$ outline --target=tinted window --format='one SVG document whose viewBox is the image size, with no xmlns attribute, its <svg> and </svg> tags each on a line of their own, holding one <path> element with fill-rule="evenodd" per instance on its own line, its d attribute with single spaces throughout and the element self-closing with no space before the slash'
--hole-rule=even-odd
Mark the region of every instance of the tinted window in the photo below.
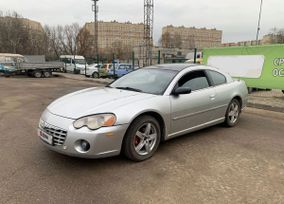
<svg viewBox="0 0 284 204">
<path fill-rule="evenodd" d="M 223 74 L 213 71 L 208 71 L 210 75 L 215 86 L 223 84 L 227 83 L 226 82 L 226 78 Z"/>
<path fill-rule="evenodd" d="M 179 88 L 180 87 L 184 87 L 189 88 L 193 91 L 199 90 L 202 89 L 210 87 L 206 76 L 204 72 L 202 71 L 195 71 L 187 74 L 183 77 L 182 77 L 178 83 Z"/>
</svg>

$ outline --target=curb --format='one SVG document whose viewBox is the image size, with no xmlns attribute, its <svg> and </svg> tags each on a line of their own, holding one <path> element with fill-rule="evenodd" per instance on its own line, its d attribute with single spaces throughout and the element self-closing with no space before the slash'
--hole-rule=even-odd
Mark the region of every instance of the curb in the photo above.
<svg viewBox="0 0 284 204">
<path fill-rule="evenodd" d="M 280 107 L 276 107 L 274 106 L 261 104 L 253 103 L 248 103 L 247 106 L 248 107 L 259 109 L 267 110 L 270 111 L 284 113 L 284 108 Z"/>
</svg>

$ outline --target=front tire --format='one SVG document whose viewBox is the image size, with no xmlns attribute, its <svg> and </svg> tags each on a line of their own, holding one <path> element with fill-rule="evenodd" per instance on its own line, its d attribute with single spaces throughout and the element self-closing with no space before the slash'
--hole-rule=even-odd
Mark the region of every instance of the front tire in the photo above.
<svg viewBox="0 0 284 204">
<path fill-rule="evenodd" d="M 96 78 L 96 79 L 100 78 L 99 73 L 95 72 L 92 74 L 92 78 Z"/>
<path fill-rule="evenodd" d="M 240 103 L 237 99 L 233 99 L 230 103 L 227 110 L 225 117 L 225 121 L 224 124 L 228 127 L 234 127 L 239 121 L 240 116 L 241 112 L 241 107 Z"/>
<path fill-rule="evenodd" d="M 140 162 L 148 159 L 151 158 L 156 151 L 159 145 L 161 138 L 161 133 L 160 126 L 158 122 L 155 118 L 145 115 L 147 116 L 142 116 L 134 120 L 134 121 L 130 126 L 125 136 L 123 144 L 123 152 L 126 157 L 133 161 Z"/>
</svg>

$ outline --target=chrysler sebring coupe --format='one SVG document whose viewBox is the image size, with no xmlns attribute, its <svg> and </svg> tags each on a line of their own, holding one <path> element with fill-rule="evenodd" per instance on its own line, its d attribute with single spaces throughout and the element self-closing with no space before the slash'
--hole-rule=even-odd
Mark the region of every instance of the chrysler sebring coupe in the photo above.
<svg viewBox="0 0 284 204">
<path fill-rule="evenodd" d="M 39 123 L 38 134 L 41 140 L 46 147 L 56 152 L 71 156 L 85 158 L 100 158 L 118 155 L 122 153 L 128 158 L 134 161 L 142 161 L 151 158 L 161 142 L 204 128 L 221 123 L 229 127 L 233 127 L 238 123 L 242 109 L 246 106 L 248 93 L 245 83 L 239 80 L 233 80 L 229 75 L 214 68 L 202 65 L 178 64 L 169 64 L 148 67 L 137 70 L 117 80 L 105 87 L 98 87 L 90 88 L 67 95 L 58 99 L 48 106 L 42 115 Z"/>
</svg>

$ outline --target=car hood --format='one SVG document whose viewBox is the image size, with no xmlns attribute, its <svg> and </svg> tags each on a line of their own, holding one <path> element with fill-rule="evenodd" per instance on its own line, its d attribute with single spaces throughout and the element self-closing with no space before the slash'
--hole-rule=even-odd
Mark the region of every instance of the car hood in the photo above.
<svg viewBox="0 0 284 204">
<path fill-rule="evenodd" d="M 145 100 L 156 96 L 154 95 L 148 94 L 116 89 L 112 88 L 108 88 L 102 87 L 104 88 L 91 88 L 76 92 L 62 97 L 58 99 L 48 106 L 48 111 L 56 115 L 67 118 L 74 119 L 78 119 L 78 118 L 94 114 L 115 112 L 115 109 L 122 106 L 126 106 L 131 103 L 138 101 Z"/>
</svg>

